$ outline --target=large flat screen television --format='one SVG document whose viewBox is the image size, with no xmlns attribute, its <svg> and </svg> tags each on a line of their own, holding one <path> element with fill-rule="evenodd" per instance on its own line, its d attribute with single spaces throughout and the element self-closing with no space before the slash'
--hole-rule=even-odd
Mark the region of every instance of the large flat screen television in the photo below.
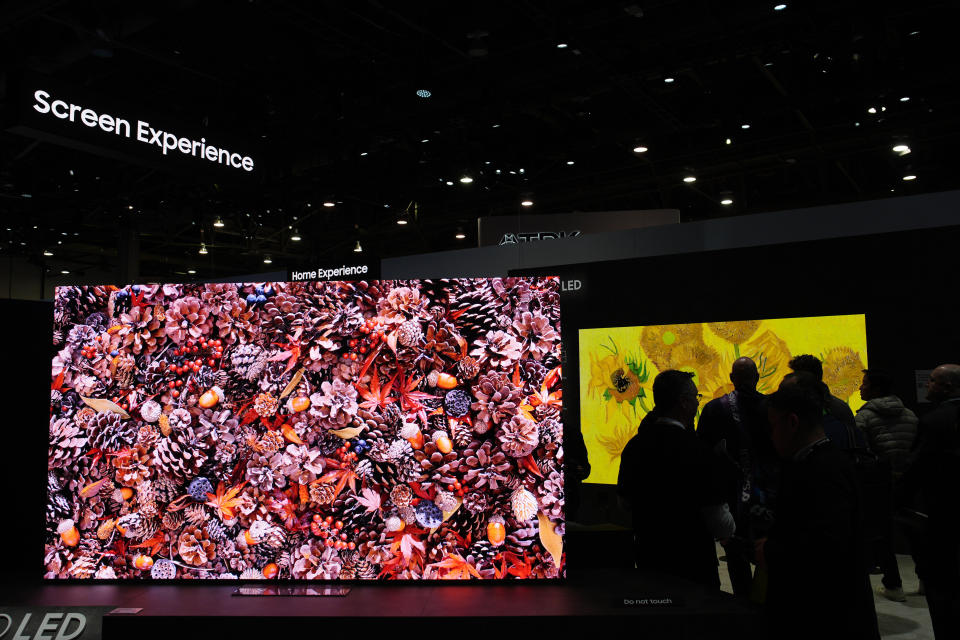
<svg viewBox="0 0 960 640">
<path fill-rule="evenodd" d="M 750 357 L 757 365 L 760 376 L 758 391 L 767 394 L 776 390 L 789 369 L 787 364 L 793 356 L 812 354 L 822 361 L 825 382 L 832 394 L 847 402 L 854 411 L 864 404 L 857 392 L 867 363 L 866 322 L 864 314 L 602 328 L 580 329 L 579 340 L 581 428 L 592 467 L 587 483 L 616 484 L 621 452 L 653 405 L 652 384 L 657 374 L 667 369 L 679 369 L 694 373 L 694 381 L 702 395 L 701 406 L 734 390 L 729 375 L 733 361 L 742 356 Z"/>
<path fill-rule="evenodd" d="M 334 282 L 288 282 L 67 286 L 56 289 L 51 386 L 44 576 L 48 579 L 165 580 L 210 579 L 364 580 L 369 579 L 550 579 L 564 576 L 564 506 L 559 281 L 551 277 L 520 278 Z"/>
</svg>

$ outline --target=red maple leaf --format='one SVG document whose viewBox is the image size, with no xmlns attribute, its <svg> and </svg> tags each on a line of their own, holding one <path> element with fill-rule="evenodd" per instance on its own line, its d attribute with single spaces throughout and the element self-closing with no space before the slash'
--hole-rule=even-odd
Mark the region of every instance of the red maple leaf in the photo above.
<svg viewBox="0 0 960 640">
<path fill-rule="evenodd" d="M 371 412 L 382 408 L 395 401 L 390 395 L 391 390 L 399 372 L 392 378 L 388 381 L 386 385 L 381 387 L 378 372 L 375 366 L 374 366 L 368 388 L 364 388 L 359 383 L 355 383 L 356 389 L 365 400 L 359 404 L 359 407 Z"/>
<path fill-rule="evenodd" d="M 408 379 L 401 371 L 397 387 L 401 406 L 406 411 L 414 411 L 423 408 L 421 400 L 438 398 L 438 396 L 416 390 L 421 382 L 422 378 L 417 378 L 412 376 Z"/>
</svg>

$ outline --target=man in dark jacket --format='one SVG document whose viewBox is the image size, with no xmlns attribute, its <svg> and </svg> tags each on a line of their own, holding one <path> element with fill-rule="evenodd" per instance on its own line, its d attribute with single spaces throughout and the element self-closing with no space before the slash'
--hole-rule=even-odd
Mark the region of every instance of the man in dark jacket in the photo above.
<svg viewBox="0 0 960 640">
<path fill-rule="evenodd" d="M 933 370 L 928 381 L 927 399 L 938 404 L 920 418 L 911 461 L 903 477 L 904 488 L 918 511 L 927 514 L 928 524 L 915 540 L 914 551 L 918 575 L 923 583 L 936 638 L 960 638 L 960 506 L 957 495 L 960 484 L 960 431 L 958 427 L 958 410 L 960 406 L 960 364 L 944 364 Z"/>
<path fill-rule="evenodd" d="M 824 399 L 824 414 L 823 427 L 826 434 L 841 449 L 860 447 L 866 447 L 866 440 L 862 432 L 857 430 L 853 412 L 845 401 L 833 395 L 828 387 L 823 381 L 823 372 L 822 363 L 816 356 L 806 354 L 796 356 L 789 361 L 788 365 L 793 372 L 806 372 L 815 377 L 818 382 L 818 387 Z"/>
<path fill-rule="evenodd" d="M 768 569 L 767 611 L 771 638 L 880 638 L 865 554 L 861 539 L 861 502 L 855 472 L 849 456 L 838 449 L 825 435 L 822 424 L 824 406 L 818 380 L 809 374 L 790 374 L 777 392 L 769 397 L 768 417 L 772 427 L 771 436 L 774 446 L 785 462 L 782 472 L 776 521 L 767 540 L 757 541 L 756 561 Z"/>
<path fill-rule="evenodd" d="M 727 539 L 734 533 L 735 524 L 718 491 L 711 454 L 694 434 L 693 425 L 699 401 L 699 395 L 690 373 L 668 369 L 657 376 L 653 383 L 654 409 L 622 451 L 617 490 L 622 503 L 632 511 L 637 568 L 681 577 L 719 591 L 720 586 L 715 545 L 715 539 Z"/>
<path fill-rule="evenodd" d="M 724 545 L 728 570 L 734 595 L 749 596 L 751 591 L 752 571 L 750 564 L 755 536 L 765 535 L 767 501 L 761 499 L 767 487 L 757 487 L 761 458 L 769 459 L 772 449 L 766 424 L 766 410 L 763 404 L 765 396 L 757 391 L 759 373 L 753 359 L 742 357 L 733 362 L 729 378 L 734 386 L 734 391 L 707 403 L 701 413 L 697 430 L 698 437 L 717 455 L 725 501 L 729 504 L 736 523 L 737 534 Z"/>
<path fill-rule="evenodd" d="M 895 478 L 899 478 L 903 472 L 917 431 L 917 418 L 892 391 L 892 377 L 882 369 L 865 369 L 859 394 L 865 403 L 855 415 L 856 424 L 865 434 L 870 450 L 878 456 L 884 467 L 891 489 Z M 875 559 L 883 573 L 882 585 L 878 589 L 878 594 L 894 601 L 902 602 L 907 601 L 902 589 L 902 582 L 893 548 L 893 490 L 888 490 L 882 500 L 878 501 L 878 522 L 880 529 L 873 546 Z"/>
</svg>

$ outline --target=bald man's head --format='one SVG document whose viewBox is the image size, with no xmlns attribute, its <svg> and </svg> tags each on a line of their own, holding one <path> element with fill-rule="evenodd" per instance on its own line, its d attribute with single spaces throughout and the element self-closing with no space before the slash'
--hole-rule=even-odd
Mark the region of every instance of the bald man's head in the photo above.
<svg viewBox="0 0 960 640">
<path fill-rule="evenodd" d="M 748 357 L 741 357 L 734 361 L 730 375 L 730 379 L 734 386 L 739 391 L 755 391 L 759 380 L 759 373 L 756 365 L 753 360 Z"/>
<path fill-rule="evenodd" d="M 954 364 L 942 364 L 934 369 L 931 373 L 928 381 L 927 392 L 927 399 L 937 402 L 956 397 L 960 397 L 960 365 Z"/>
</svg>

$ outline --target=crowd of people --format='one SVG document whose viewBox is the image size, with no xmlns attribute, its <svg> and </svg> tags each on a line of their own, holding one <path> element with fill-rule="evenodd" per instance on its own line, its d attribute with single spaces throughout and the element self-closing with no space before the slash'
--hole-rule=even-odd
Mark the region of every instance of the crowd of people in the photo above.
<svg viewBox="0 0 960 640">
<path fill-rule="evenodd" d="M 617 491 L 622 503 L 632 514 L 637 568 L 678 576 L 712 589 L 720 589 L 716 540 L 722 544 L 734 596 L 763 603 L 770 638 L 821 637 L 879 638 L 870 572 L 883 572 L 878 595 L 899 602 L 907 601 L 894 551 L 895 529 L 900 527 L 909 544 L 936 638 L 960 638 L 960 429 L 960 365 L 943 364 L 931 372 L 926 398 L 934 407 L 919 418 L 894 394 L 891 374 L 878 369 L 864 369 L 860 393 L 865 403 L 855 415 L 845 401 L 834 396 L 824 382 L 821 361 L 810 354 L 791 359 L 790 370 L 775 393 L 765 395 L 756 390 L 760 377 L 755 363 L 745 356 L 733 362 L 730 377 L 734 390 L 705 404 L 697 419 L 700 398 L 693 373 L 675 370 L 662 371 L 653 382 L 654 405 L 622 452 Z"/>
</svg>

